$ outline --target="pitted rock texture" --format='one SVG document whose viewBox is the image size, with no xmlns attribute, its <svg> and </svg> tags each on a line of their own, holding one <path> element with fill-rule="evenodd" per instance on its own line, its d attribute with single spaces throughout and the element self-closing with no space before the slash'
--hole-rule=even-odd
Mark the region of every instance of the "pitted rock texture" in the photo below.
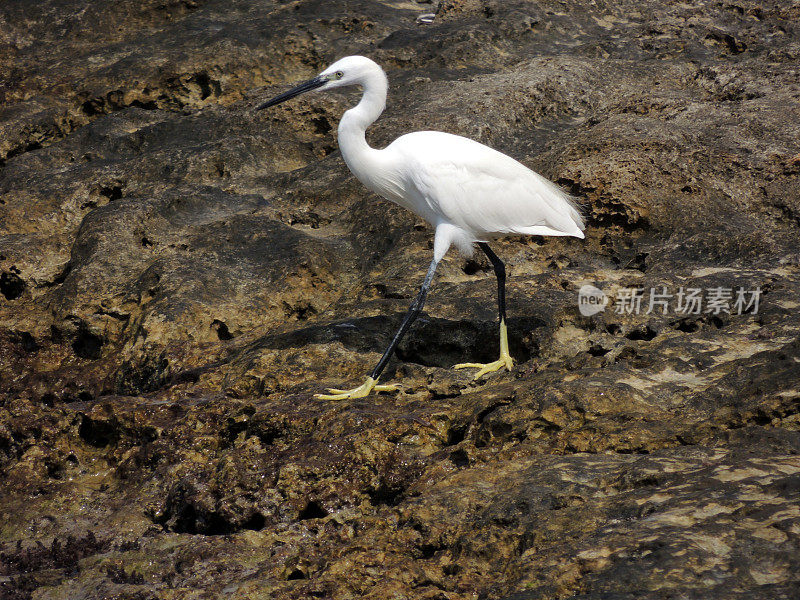
<svg viewBox="0 0 800 600">
<path fill-rule="evenodd" d="M 613 599 L 794 599 L 800 592 L 800 111 L 800 7 L 790 2 L 522 1 L 195 1 L 88 3 L 64 0 L 0 5 L 0 597 L 12 599 L 188 598 Z M 322 388 L 356 386 L 378 359 L 415 294 L 430 260 L 432 230 L 419 218 L 366 192 L 345 167 L 334 141 L 338 117 L 357 100 L 357 91 L 310 95 L 256 114 L 254 105 L 347 54 L 367 54 L 386 68 L 391 84 L 387 112 L 367 133 L 378 148 L 410 130 L 436 129 L 472 137 L 522 161 L 580 197 L 588 218 L 587 240 L 511 237 L 493 244 L 508 267 L 509 336 L 516 369 L 475 382 L 454 363 L 497 358 L 495 278 L 485 257 L 448 255 L 440 266 L 424 311 L 382 377 L 401 384 L 401 392 L 340 403 L 313 399 Z M 732 289 L 727 311 L 678 311 L 678 291 Z M 607 309 L 587 318 L 578 311 L 577 290 L 588 283 L 609 297 Z M 762 290 L 758 310 L 733 308 L 739 290 Z M 617 311 L 629 289 L 641 289 L 640 310 Z M 672 294 L 667 311 L 650 301 L 650 290 Z M 433 23 L 417 24 L 417 16 L 432 12 Z"/>
</svg>

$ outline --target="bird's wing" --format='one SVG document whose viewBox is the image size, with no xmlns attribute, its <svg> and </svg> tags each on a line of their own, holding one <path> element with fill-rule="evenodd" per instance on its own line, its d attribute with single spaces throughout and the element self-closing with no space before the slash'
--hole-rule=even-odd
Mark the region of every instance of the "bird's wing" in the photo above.
<svg viewBox="0 0 800 600">
<path fill-rule="evenodd" d="M 429 205 L 431 210 L 450 222 L 480 235 L 515 233 L 549 235 L 569 235 L 583 238 L 583 218 L 569 195 L 557 186 L 510 157 L 467 138 L 439 132 L 418 132 L 403 136 L 388 148 L 402 155 L 402 163 L 406 165 L 404 179 Z"/>
</svg>

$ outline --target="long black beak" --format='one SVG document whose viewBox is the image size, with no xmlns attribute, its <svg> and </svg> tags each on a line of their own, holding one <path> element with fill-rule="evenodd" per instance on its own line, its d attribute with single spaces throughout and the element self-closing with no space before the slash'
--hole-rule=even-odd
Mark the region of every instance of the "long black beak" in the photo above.
<svg viewBox="0 0 800 600">
<path fill-rule="evenodd" d="M 256 110 L 261 110 L 281 103 L 297 96 L 301 94 L 323 86 L 327 81 L 318 76 L 299 85 L 271 99 L 256 107 Z"/>
</svg>

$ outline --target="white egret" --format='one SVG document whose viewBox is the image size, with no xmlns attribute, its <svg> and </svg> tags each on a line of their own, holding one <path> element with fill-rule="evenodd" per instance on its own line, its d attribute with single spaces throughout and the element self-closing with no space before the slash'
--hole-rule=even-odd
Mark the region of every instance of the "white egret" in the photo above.
<svg viewBox="0 0 800 600">
<path fill-rule="evenodd" d="M 350 56 L 337 61 L 317 76 L 258 106 L 257 111 L 272 106 L 309 91 L 356 85 L 363 87 L 363 95 L 357 106 L 345 112 L 338 127 L 338 141 L 342 156 L 352 173 L 370 190 L 408 209 L 427 220 L 435 229 L 433 257 L 419 293 L 381 359 L 363 384 L 350 390 L 329 389 L 329 395 L 316 395 L 323 399 L 361 398 L 373 391 L 394 391 L 395 385 L 378 385 L 377 381 L 397 345 L 421 310 L 438 264 L 453 243 L 466 256 L 471 255 L 475 243 L 486 254 L 497 277 L 500 332 L 500 358 L 489 364 L 459 363 L 455 368 L 475 367 L 479 369 L 474 379 L 504 368 L 511 370 L 513 363 L 508 347 L 505 301 L 505 266 L 486 242 L 504 234 L 583 237 L 584 222 L 581 213 L 569 195 L 553 183 L 508 156 L 470 139 L 442 132 L 424 131 L 403 135 L 382 150 L 372 148 L 366 142 L 365 131 L 384 111 L 389 81 L 380 66 L 364 56 Z"/>
</svg>

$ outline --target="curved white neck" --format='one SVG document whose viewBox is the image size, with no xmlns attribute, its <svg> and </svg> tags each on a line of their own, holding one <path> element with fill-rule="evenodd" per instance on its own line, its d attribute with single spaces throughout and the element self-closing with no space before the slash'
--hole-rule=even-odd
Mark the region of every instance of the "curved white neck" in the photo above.
<svg viewBox="0 0 800 600">
<path fill-rule="evenodd" d="M 363 87 L 363 95 L 358 105 L 344 113 L 338 126 L 338 142 L 343 157 L 350 170 L 369 188 L 375 191 L 375 176 L 380 172 L 379 159 L 380 151 L 372 148 L 367 144 L 365 137 L 366 128 L 378 118 L 385 108 L 388 86 L 388 81 L 383 71 L 377 65 L 375 70 L 365 75 L 360 83 Z"/>
</svg>

